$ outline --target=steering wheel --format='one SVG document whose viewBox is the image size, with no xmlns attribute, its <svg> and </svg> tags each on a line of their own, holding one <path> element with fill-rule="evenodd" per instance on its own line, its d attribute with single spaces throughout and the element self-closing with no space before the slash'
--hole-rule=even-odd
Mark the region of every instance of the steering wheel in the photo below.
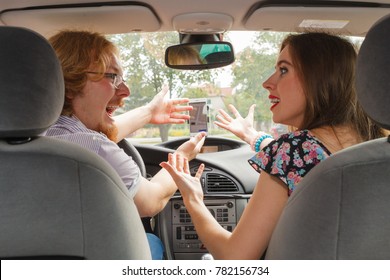
<svg viewBox="0 0 390 280">
<path fill-rule="evenodd" d="M 141 174 L 144 178 L 148 178 L 146 176 L 146 168 L 143 160 L 140 154 L 133 144 L 132 144 L 128 141 L 126 139 L 122 139 L 118 144 L 119 147 L 123 149 L 126 154 L 132 157 L 132 158 L 138 166 L 140 170 Z"/>
</svg>

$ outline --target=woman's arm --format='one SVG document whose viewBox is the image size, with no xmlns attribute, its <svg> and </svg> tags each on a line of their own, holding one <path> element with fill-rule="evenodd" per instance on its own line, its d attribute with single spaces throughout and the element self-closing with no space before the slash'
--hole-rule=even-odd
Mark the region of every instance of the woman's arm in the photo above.
<svg viewBox="0 0 390 280">
<path fill-rule="evenodd" d="M 267 246 L 272 233 L 288 198 L 286 186 L 278 179 L 264 172 L 260 176 L 254 192 L 241 218 L 233 232 L 231 233 L 223 228 L 219 224 L 210 213 L 203 201 L 203 193 L 199 179 L 203 170 L 203 164 L 199 169 L 195 177 L 192 177 L 189 172 L 188 161 L 185 159 L 180 159 L 180 155 L 170 155 L 168 161 L 161 163 L 161 166 L 167 170 L 175 181 L 183 197 L 184 202 L 187 209 L 190 214 L 198 235 L 211 254 L 217 259 L 259 259 L 264 252 Z"/>
<path fill-rule="evenodd" d="M 177 190 L 177 186 L 175 182 L 167 171 L 162 169 L 149 181 L 144 178 L 141 178 L 140 186 L 135 196 L 134 200 L 139 212 L 142 217 L 147 216 L 153 216 L 161 211 L 165 206 L 171 197 Z M 180 158 L 194 158 L 200 151 L 205 139 L 206 133 L 200 131 L 196 136 L 191 138 L 180 146 L 174 154 L 180 154 Z"/>
</svg>

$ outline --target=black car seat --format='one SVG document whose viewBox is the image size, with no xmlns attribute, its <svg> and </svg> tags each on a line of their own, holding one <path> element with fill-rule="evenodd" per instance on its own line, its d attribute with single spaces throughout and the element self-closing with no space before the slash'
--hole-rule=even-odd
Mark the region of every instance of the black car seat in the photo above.
<svg viewBox="0 0 390 280">
<path fill-rule="evenodd" d="M 284 210 L 271 239 L 265 259 L 332 259 L 359 259 L 370 260 L 381 259 L 390 260 L 390 138 L 382 138 L 363 143 L 344 150 L 337 153 L 314 168 L 301 182 L 290 198 Z M 361 47 L 358 56 L 356 75 L 358 97 L 367 113 L 379 124 L 384 128 L 390 129 L 390 22 L 390 14 L 376 23 L 369 31 Z"/>
<path fill-rule="evenodd" d="M 64 83 L 60 64 L 53 49 L 44 37 L 28 29 L 2 26 L 0 30 L 0 209 L 0 259 L 151 259 L 150 251 L 144 230 L 136 207 L 126 188 L 115 170 L 97 155 L 75 144 L 39 135 L 57 120 L 61 112 L 64 99 Z"/>
</svg>

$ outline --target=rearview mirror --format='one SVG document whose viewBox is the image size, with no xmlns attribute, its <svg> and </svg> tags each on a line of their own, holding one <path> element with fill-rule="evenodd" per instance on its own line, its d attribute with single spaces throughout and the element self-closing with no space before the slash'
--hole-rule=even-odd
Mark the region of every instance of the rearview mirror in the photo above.
<svg viewBox="0 0 390 280">
<path fill-rule="evenodd" d="M 226 66 L 234 62 L 234 54 L 232 45 L 228 42 L 207 42 L 201 43 L 198 42 L 194 43 L 189 43 L 171 46 L 166 49 L 165 56 L 165 62 L 168 67 L 176 69 L 191 70 L 199 70 L 216 68 Z"/>
</svg>

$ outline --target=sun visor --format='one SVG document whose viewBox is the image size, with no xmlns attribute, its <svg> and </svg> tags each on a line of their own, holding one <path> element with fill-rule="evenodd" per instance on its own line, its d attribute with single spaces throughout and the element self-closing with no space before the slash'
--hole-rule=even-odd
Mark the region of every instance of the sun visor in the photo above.
<svg viewBox="0 0 390 280">
<path fill-rule="evenodd" d="M 390 13 L 390 8 L 360 7 L 308 7 L 278 6 L 272 7 L 271 6 L 258 8 L 248 15 L 244 25 L 247 30 L 262 30 L 292 32 L 299 32 L 310 29 L 310 30 L 317 29 L 356 36 L 364 36 L 372 25 L 380 18 Z"/>
<path fill-rule="evenodd" d="M 111 5 L 113 6 L 63 7 L 54 7 L 48 8 L 42 7 L 38 9 L 11 10 L 0 14 L 0 19 L 4 25 L 26 27 L 40 33 L 44 36 L 48 37 L 63 29 L 74 29 L 95 31 L 106 34 L 112 34 L 134 32 L 151 32 L 159 30 L 161 24 L 159 19 L 151 9 L 145 6 L 137 5 Z"/>
</svg>

